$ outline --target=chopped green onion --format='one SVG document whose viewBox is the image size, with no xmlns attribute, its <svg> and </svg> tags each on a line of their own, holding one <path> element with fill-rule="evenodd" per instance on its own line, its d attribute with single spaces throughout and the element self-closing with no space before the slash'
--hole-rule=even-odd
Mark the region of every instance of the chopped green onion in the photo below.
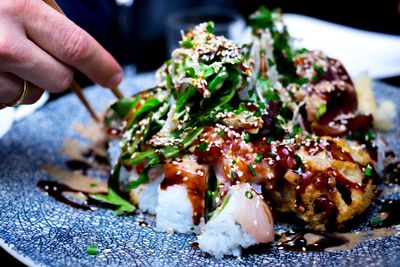
<svg viewBox="0 0 400 267">
<path fill-rule="evenodd" d="M 204 64 L 200 63 L 200 72 L 202 72 L 205 79 L 209 77 L 214 74 L 215 74 L 215 68 L 212 66 L 211 66 Z"/>
<path fill-rule="evenodd" d="M 322 104 L 318 106 L 316 115 L 318 120 L 326 113 L 327 109 L 327 108 L 326 104 Z"/>
<path fill-rule="evenodd" d="M 266 142 L 267 144 L 271 144 L 271 142 L 275 141 L 275 138 L 270 136 L 267 136 L 266 138 Z"/>
<path fill-rule="evenodd" d="M 233 161 L 232 159 L 232 163 L 233 165 L 237 163 L 238 162 L 234 159 Z"/>
<path fill-rule="evenodd" d="M 316 72 L 319 77 L 323 77 L 325 74 L 325 72 L 323 68 L 324 67 L 318 66 L 314 64 L 313 66 Z"/>
<path fill-rule="evenodd" d="M 211 118 L 211 120 L 215 119 L 216 115 L 215 117 L 215 112 L 210 112 L 208 116 L 210 120 Z"/>
<path fill-rule="evenodd" d="M 206 28 L 209 33 L 213 33 L 215 32 L 214 28 L 215 30 L 215 25 L 213 21 L 208 21 L 207 24 Z"/>
<path fill-rule="evenodd" d="M 194 43 L 192 40 L 188 39 L 184 40 L 179 42 L 179 43 L 182 48 L 193 48 L 195 44 Z"/>
<path fill-rule="evenodd" d="M 232 179 L 235 181 L 239 180 L 238 179 L 236 172 L 232 170 L 231 173 Z"/>
<path fill-rule="evenodd" d="M 238 106 L 240 107 L 235 111 L 235 114 L 239 114 L 243 112 L 247 109 L 244 103 L 242 103 Z"/>
<path fill-rule="evenodd" d="M 369 222 L 370 222 L 371 225 L 378 225 L 382 223 L 383 221 L 383 219 L 381 217 L 377 216 L 370 218 Z"/>
<path fill-rule="evenodd" d="M 294 158 L 298 168 L 303 169 L 305 168 L 304 163 L 302 161 L 301 157 L 297 155 L 294 155 Z"/>
<path fill-rule="evenodd" d="M 97 187 L 97 184 L 96 183 L 92 183 L 91 182 L 90 187 L 94 188 L 92 187 Z"/>
<path fill-rule="evenodd" d="M 271 89 L 268 89 L 266 95 L 266 99 L 269 101 L 275 101 L 275 102 L 280 100 L 279 96 Z"/>
<path fill-rule="evenodd" d="M 246 143 L 250 142 L 250 134 L 248 133 L 246 133 L 244 139 L 244 140 Z"/>
<path fill-rule="evenodd" d="M 251 199 L 253 198 L 253 194 L 249 191 L 246 191 L 245 194 L 246 198 Z"/>
<path fill-rule="evenodd" d="M 273 66 L 277 64 L 272 60 L 273 59 L 268 58 L 267 60 L 268 64 L 268 66 Z"/>
<path fill-rule="evenodd" d="M 87 246 L 87 254 L 92 255 L 97 255 L 98 253 L 99 252 L 97 247 L 92 245 L 88 245 L 90 246 Z"/>
<path fill-rule="evenodd" d="M 290 139 L 291 138 L 294 138 L 295 137 L 303 132 L 302 128 L 297 126 L 293 126 L 292 131 L 293 132 L 289 134 Z"/>
<path fill-rule="evenodd" d="M 253 164 L 248 164 L 248 167 L 250 171 L 253 176 L 256 176 L 256 172 L 253 166 L 251 165 Z"/>
<path fill-rule="evenodd" d="M 299 85 L 302 85 L 308 83 L 308 79 L 306 78 L 302 78 L 300 79 L 293 80 L 295 81 L 293 82 Z"/>
<path fill-rule="evenodd" d="M 305 48 L 300 48 L 302 49 L 298 49 L 295 53 L 295 55 L 298 55 L 308 52 L 309 50 Z"/>
<path fill-rule="evenodd" d="M 255 158 L 255 162 L 260 163 L 262 160 L 262 155 L 261 154 L 257 154 Z"/>
<path fill-rule="evenodd" d="M 373 141 L 376 137 L 374 133 L 370 130 L 369 130 L 365 132 L 365 137 L 363 138 L 367 141 Z"/>
<path fill-rule="evenodd" d="M 367 176 L 371 176 L 372 172 L 372 167 L 368 166 L 366 168 L 365 166 L 364 174 Z"/>
<path fill-rule="evenodd" d="M 189 77 L 196 78 L 196 72 L 194 68 L 192 67 L 184 67 L 185 71 L 186 77 Z"/>
<path fill-rule="evenodd" d="M 224 131 L 224 129 L 223 131 L 222 129 L 218 131 L 218 135 L 223 139 L 226 139 L 226 135 Z"/>
<path fill-rule="evenodd" d="M 202 141 L 198 147 L 201 152 L 205 152 L 207 150 L 208 146 L 208 144 L 204 141 Z"/>
</svg>

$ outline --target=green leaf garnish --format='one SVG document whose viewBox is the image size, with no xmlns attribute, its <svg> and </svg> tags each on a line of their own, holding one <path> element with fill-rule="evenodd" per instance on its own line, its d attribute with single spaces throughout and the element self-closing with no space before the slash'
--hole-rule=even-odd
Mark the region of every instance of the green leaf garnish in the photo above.
<svg viewBox="0 0 400 267">
<path fill-rule="evenodd" d="M 268 10 L 265 6 L 261 6 L 258 11 L 257 11 L 249 16 L 249 25 L 254 29 L 263 29 L 267 28 L 272 27 L 273 23 L 272 12 Z"/>
<path fill-rule="evenodd" d="M 126 166 L 132 166 L 136 165 L 145 160 L 152 160 L 156 162 L 160 163 L 159 155 L 167 159 L 172 158 L 176 156 L 191 145 L 203 131 L 205 129 L 202 127 L 197 127 L 199 128 L 192 129 L 187 135 L 182 142 L 181 147 L 173 146 L 162 148 L 157 151 L 154 149 L 150 149 L 143 152 L 136 152 L 132 158 L 126 159 L 123 161 Z"/>
<path fill-rule="evenodd" d="M 129 112 L 136 106 L 139 101 L 139 96 L 135 96 L 137 97 L 133 98 L 134 99 L 126 98 L 120 100 L 111 106 L 111 108 L 116 114 L 120 119 L 124 119 Z"/>
<path fill-rule="evenodd" d="M 142 106 L 140 106 L 133 116 L 130 119 L 127 124 L 128 124 L 128 128 L 129 128 L 136 122 L 142 118 L 151 111 L 154 110 L 155 110 L 160 107 L 163 103 L 157 99 L 152 97 L 149 97 Z"/>
<path fill-rule="evenodd" d="M 146 171 L 142 171 L 142 172 L 137 180 L 131 181 L 128 185 L 127 190 L 129 190 L 134 189 L 138 187 L 142 184 L 150 183 L 149 182 L 149 178 Z"/>
<path fill-rule="evenodd" d="M 117 206 L 118 207 L 114 212 L 115 215 L 120 215 L 124 213 L 131 213 L 135 211 L 136 209 L 137 208 L 128 201 L 119 196 L 115 191 L 110 188 L 108 188 L 108 193 L 107 195 L 101 194 L 90 194 L 90 197 L 96 200 L 113 205 Z"/>
</svg>

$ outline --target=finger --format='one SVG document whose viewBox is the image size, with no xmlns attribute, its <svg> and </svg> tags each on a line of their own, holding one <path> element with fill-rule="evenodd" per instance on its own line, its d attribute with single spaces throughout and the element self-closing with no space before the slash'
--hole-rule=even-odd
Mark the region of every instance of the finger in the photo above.
<svg viewBox="0 0 400 267">
<path fill-rule="evenodd" d="M 113 57 L 92 37 L 86 32 L 64 16 L 48 6 L 41 1 L 27 1 L 36 7 L 31 7 L 25 16 L 24 24 L 28 37 L 46 51 L 54 56 L 59 60 L 78 69 L 94 82 L 106 87 L 111 88 L 118 86 L 123 77 L 122 69 Z"/>
<path fill-rule="evenodd" d="M 36 102 L 40 99 L 44 92 L 44 90 L 28 82 L 28 94 L 27 96 L 22 103 L 23 104 L 32 104 Z"/>
<path fill-rule="evenodd" d="M 69 87 L 73 79 L 73 72 L 72 68 L 58 61 L 31 41 L 27 39 L 25 34 L 21 29 L 9 27 L 0 23 L 0 32 L 3 32 L 0 36 L 0 72 L 10 72 L 30 82 L 38 87 L 46 89 L 51 92 L 61 92 Z"/>
<path fill-rule="evenodd" d="M 14 75 L 10 73 L 0 73 L 0 104 L 6 104 L 11 103 L 16 101 L 22 96 L 24 83 L 23 80 Z M 34 85 L 30 84 L 28 86 L 28 94 L 25 99 L 22 103 L 25 104 L 31 104 L 35 102 L 39 99 L 43 92 L 43 90 Z"/>
</svg>

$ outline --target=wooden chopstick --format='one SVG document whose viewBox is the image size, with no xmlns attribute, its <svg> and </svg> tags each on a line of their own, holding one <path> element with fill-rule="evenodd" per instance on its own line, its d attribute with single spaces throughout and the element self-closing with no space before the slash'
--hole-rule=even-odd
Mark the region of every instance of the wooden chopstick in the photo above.
<svg viewBox="0 0 400 267">
<path fill-rule="evenodd" d="M 74 80 L 71 85 L 70 87 L 73 92 L 75 93 L 86 108 L 94 120 L 99 123 L 101 121 L 100 119 L 90 104 L 87 100 L 83 93 L 81 88 L 78 83 Z"/>
<path fill-rule="evenodd" d="M 79 85 L 74 79 L 70 87 L 70 89 L 76 93 L 78 97 L 89 112 L 94 120 L 97 122 L 101 122 L 99 118 L 90 104 L 85 97 L 80 86 Z M 65 14 L 55 0 L 43 0 L 43 2 L 44 2 L 51 7 L 62 14 L 65 15 Z M 111 88 L 112 93 L 119 99 L 125 98 L 124 97 L 124 96 L 117 86 L 116 88 Z"/>
</svg>

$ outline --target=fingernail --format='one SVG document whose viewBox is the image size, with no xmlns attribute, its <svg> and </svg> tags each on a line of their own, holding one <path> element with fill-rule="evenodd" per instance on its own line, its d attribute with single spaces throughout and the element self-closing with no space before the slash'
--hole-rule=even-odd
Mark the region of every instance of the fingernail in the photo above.
<svg viewBox="0 0 400 267">
<path fill-rule="evenodd" d="M 121 82 L 122 81 L 124 76 L 122 72 L 120 72 L 116 74 L 108 81 L 109 86 L 107 87 L 112 88 L 117 87 Z"/>
</svg>

